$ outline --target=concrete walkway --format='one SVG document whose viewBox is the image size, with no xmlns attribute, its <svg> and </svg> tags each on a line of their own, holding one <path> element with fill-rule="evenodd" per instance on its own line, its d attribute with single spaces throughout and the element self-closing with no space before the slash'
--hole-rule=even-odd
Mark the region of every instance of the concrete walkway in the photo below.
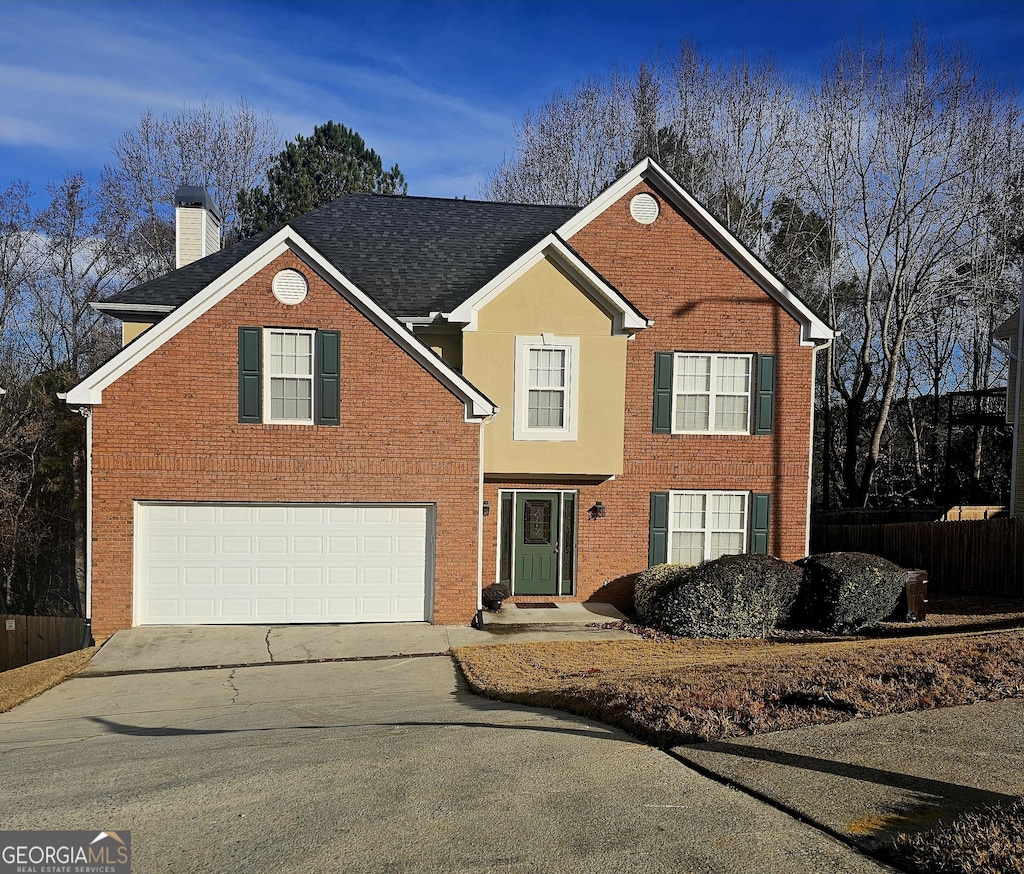
<svg viewBox="0 0 1024 874">
<path fill-rule="evenodd" d="M 197 668 L 252 666 L 257 665 L 442 654 L 456 646 L 502 644 L 533 641 L 637 639 L 626 632 L 586 627 L 576 620 L 565 625 L 515 630 L 515 634 L 499 633 L 459 626 L 439 626 L 421 623 L 342 625 L 246 626 L 159 626 L 129 629 L 116 632 L 101 648 L 82 675 L 93 676 L 152 671 L 168 671 Z"/>
<path fill-rule="evenodd" d="M 889 843 L 897 832 L 927 829 L 960 813 L 1010 801 L 1024 793 L 1024 700 L 1008 700 L 935 710 L 920 711 L 675 748 L 672 753 L 682 761 L 767 800 L 834 835 L 872 852 Z"/>
</svg>

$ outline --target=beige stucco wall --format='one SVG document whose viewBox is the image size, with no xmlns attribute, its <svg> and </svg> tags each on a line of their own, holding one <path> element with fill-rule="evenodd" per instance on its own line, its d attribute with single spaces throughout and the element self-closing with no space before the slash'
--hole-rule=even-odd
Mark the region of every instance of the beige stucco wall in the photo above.
<svg viewBox="0 0 1024 874">
<path fill-rule="evenodd" d="M 122 323 L 122 346 L 125 346 L 143 333 L 152 326 L 152 322 L 130 322 L 126 321 Z"/>
<path fill-rule="evenodd" d="M 613 336 L 613 317 L 555 265 L 542 260 L 478 312 L 477 330 L 463 333 L 463 374 L 502 408 L 494 422 L 485 429 L 484 471 L 489 474 L 541 474 L 608 475 L 622 473 L 625 385 L 626 336 Z M 514 408 L 515 344 L 516 336 L 537 336 L 547 333 L 562 338 L 579 338 L 579 390 L 576 441 L 515 440 L 513 436 Z"/>
</svg>

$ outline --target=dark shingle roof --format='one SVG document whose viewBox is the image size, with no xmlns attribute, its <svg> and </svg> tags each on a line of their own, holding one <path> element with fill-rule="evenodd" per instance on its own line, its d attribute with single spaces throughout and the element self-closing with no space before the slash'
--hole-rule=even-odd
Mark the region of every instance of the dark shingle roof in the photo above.
<svg viewBox="0 0 1024 874">
<path fill-rule="evenodd" d="M 526 251 L 573 216 L 580 207 L 540 206 L 449 199 L 350 194 L 288 223 L 338 269 L 395 317 L 413 317 L 451 311 Z M 270 230 L 160 277 L 111 297 L 105 304 L 181 305 L 275 233 Z"/>
</svg>

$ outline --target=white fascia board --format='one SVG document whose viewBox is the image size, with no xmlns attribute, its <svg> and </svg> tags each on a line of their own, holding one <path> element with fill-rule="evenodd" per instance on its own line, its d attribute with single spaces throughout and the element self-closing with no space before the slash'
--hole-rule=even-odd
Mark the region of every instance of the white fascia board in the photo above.
<svg viewBox="0 0 1024 874">
<path fill-rule="evenodd" d="M 292 251 L 314 269 L 390 338 L 466 404 L 466 421 L 477 421 L 497 413 L 497 406 L 414 337 L 408 331 L 338 270 L 298 233 L 287 224 L 260 246 L 227 270 L 205 288 L 188 300 L 68 393 L 68 404 L 101 405 L 103 390 L 158 348 L 205 313 L 286 251 Z"/>
<path fill-rule="evenodd" d="M 470 297 L 449 313 L 443 314 L 447 321 L 464 324 L 467 331 L 477 331 L 477 315 L 479 311 L 540 262 L 549 258 L 577 277 L 580 282 L 596 294 L 616 317 L 616 322 L 622 333 L 631 332 L 645 328 L 649 325 L 648 320 L 633 308 L 628 302 L 555 234 L 549 234 Z"/>
<path fill-rule="evenodd" d="M 801 330 L 801 345 L 812 346 L 835 337 L 834 331 L 818 317 L 791 291 L 749 250 L 651 158 L 645 158 L 556 231 L 559 236 L 568 240 L 642 181 L 647 181 L 663 195 L 707 237 L 799 323 Z"/>
<path fill-rule="evenodd" d="M 99 301 L 88 304 L 92 308 L 100 312 L 113 314 L 122 313 L 129 315 L 142 315 L 147 316 L 171 313 L 175 309 L 174 305 L 162 305 L 133 303 L 121 304 L 114 302 Z"/>
</svg>

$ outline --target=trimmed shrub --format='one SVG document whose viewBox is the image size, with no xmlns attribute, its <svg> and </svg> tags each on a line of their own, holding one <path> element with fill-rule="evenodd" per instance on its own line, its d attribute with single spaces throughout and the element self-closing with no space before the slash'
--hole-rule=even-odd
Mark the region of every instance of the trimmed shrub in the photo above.
<svg viewBox="0 0 1024 874">
<path fill-rule="evenodd" d="M 656 606 L 666 591 L 684 584 L 693 568 L 675 564 L 660 564 L 640 572 L 637 576 L 634 589 L 634 607 L 637 618 L 643 624 L 657 628 Z"/>
<path fill-rule="evenodd" d="M 670 633 L 692 637 L 735 638 L 764 636 L 769 630 L 788 620 L 802 577 L 802 571 L 793 565 L 770 556 L 746 554 L 727 556 L 690 568 L 673 565 L 661 565 L 642 573 L 637 582 L 637 612 L 643 623 Z"/>
<path fill-rule="evenodd" d="M 831 633 L 848 634 L 878 622 L 891 614 L 906 583 L 906 571 L 892 562 L 878 556 L 852 552 L 836 552 L 810 556 L 795 563 L 804 569 L 804 578 L 794 617 L 801 626 Z"/>
</svg>

